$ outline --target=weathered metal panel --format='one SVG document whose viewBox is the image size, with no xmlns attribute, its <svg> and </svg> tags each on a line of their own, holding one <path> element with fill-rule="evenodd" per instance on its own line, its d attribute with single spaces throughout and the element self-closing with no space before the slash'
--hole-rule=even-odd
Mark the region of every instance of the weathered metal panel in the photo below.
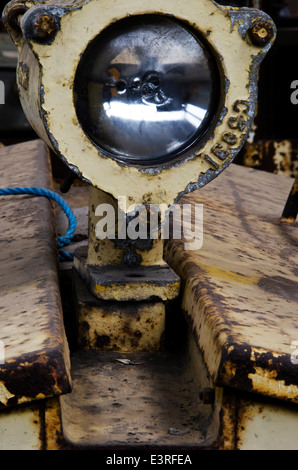
<svg viewBox="0 0 298 470">
<path fill-rule="evenodd" d="M 15 405 L 24 402 L 68 392 L 70 391 L 69 351 L 64 331 L 57 270 L 57 248 L 52 205 L 46 198 L 23 196 L 5 196 L 0 199 L 1 214 L 0 237 L 1 250 L 0 259 L 0 336 L 4 349 L 5 360 L 0 365 L 0 398 L 1 406 Z M 49 157 L 45 146 L 40 140 L 0 149 L 0 183 L 2 187 L 33 186 L 51 188 Z"/>
<path fill-rule="evenodd" d="M 90 293 L 77 275 L 74 275 L 74 283 L 76 298 L 77 319 L 78 325 L 77 338 L 80 348 L 85 349 L 109 350 L 126 352 L 147 351 L 156 351 L 160 350 L 165 327 L 165 306 L 164 302 L 118 302 L 114 301 L 110 302 L 98 300 Z"/>
<path fill-rule="evenodd" d="M 54 398 L 50 398 L 45 401 L 44 422 L 44 450 L 60 450 L 64 442 L 63 437 L 61 423 L 61 415 L 60 400 L 58 396 Z"/>
<path fill-rule="evenodd" d="M 209 447 L 217 438 L 219 423 L 219 409 L 214 410 L 213 405 L 205 405 L 199 398 L 200 385 L 196 382 L 191 365 L 184 354 L 174 353 L 170 354 L 164 353 L 154 354 L 142 353 L 134 354 L 81 352 L 73 355 L 72 369 L 74 384 L 73 393 L 60 397 L 62 416 L 62 422 L 65 444 L 75 448 L 124 449 L 133 449 L 134 453 L 138 448 L 157 449 L 165 450 L 170 448 L 197 449 Z M 201 367 L 197 362 L 196 367 Z"/>
<path fill-rule="evenodd" d="M 42 411 L 40 405 L 29 405 L 31 406 L 24 405 L 4 410 L 0 413 L 0 451 L 7 450 L 43 450 L 43 426 Z"/>
<path fill-rule="evenodd" d="M 237 450 L 298 450 L 297 433 L 298 412 L 297 407 L 291 404 L 283 404 L 274 402 L 254 400 L 247 398 L 238 401 L 237 410 Z"/>
<path fill-rule="evenodd" d="M 246 166 L 290 177 L 295 177 L 298 172 L 298 141 L 282 140 L 277 141 L 269 140 L 266 141 L 260 141 L 253 143 L 247 142 L 244 146 L 240 154 L 237 158 L 237 162 Z"/>
<path fill-rule="evenodd" d="M 89 266 L 85 263 L 87 252 L 86 247 L 80 247 L 75 253 L 74 265 L 90 291 L 96 297 L 103 300 L 126 301 L 141 301 L 145 300 L 158 301 L 165 301 L 174 299 L 178 296 L 180 287 L 180 279 L 170 267 L 165 264 L 161 265 L 129 267 L 125 265 L 113 266 Z"/>
<path fill-rule="evenodd" d="M 184 241 L 170 241 L 166 246 L 166 260 L 182 278 L 184 286 L 182 306 L 192 326 L 200 348 L 212 377 L 217 384 L 298 402 L 298 382 L 297 365 L 292 359 L 292 343 L 298 339 L 297 315 L 298 311 L 297 255 L 297 223 L 283 224 L 280 219 L 283 208 L 293 183 L 293 179 L 232 165 L 221 178 L 189 196 L 184 197 L 182 202 L 204 204 L 204 244 L 200 251 L 184 251 Z"/>
</svg>

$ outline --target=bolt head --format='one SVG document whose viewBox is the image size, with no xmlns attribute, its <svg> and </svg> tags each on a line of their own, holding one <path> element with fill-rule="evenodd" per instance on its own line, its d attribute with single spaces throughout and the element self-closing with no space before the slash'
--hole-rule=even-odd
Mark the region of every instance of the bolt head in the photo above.
<svg viewBox="0 0 298 470">
<path fill-rule="evenodd" d="M 60 28 L 60 17 L 48 10 L 50 8 L 40 7 L 36 7 L 29 11 L 22 22 L 22 27 L 24 38 L 27 40 L 31 40 L 37 43 L 42 44 L 50 44 L 54 39 L 57 33 Z"/>
<path fill-rule="evenodd" d="M 33 31 L 34 39 L 44 39 L 52 37 L 57 31 L 57 27 L 56 22 L 54 16 L 47 14 L 43 14 L 38 17 L 35 21 L 33 27 Z"/>
<path fill-rule="evenodd" d="M 274 37 L 275 32 L 274 31 L 274 27 L 272 23 L 267 21 L 261 20 L 256 20 L 253 24 L 249 30 L 249 35 L 253 44 L 257 46 L 264 46 L 270 43 L 270 42 Z"/>
</svg>

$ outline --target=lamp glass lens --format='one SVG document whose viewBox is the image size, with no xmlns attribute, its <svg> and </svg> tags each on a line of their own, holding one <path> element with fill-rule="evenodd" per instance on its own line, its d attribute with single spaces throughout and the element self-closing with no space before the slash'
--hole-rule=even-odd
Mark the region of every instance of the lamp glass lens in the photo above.
<svg viewBox="0 0 298 470">
<path fill-rule="evenodd" d="M 171 17 L 160 15 L 143 15 L 130 17 L 118 21 L 108 27 L 93 40 L 82 55 L 75 78 L 74 100 L 79 121 L 85 133 L 97 147 L 113 158 L 122 162 L 140 165 L 151 165 L 174 159 L 205 134 L 212 117 L 216 85 L 215 66 L 209 53 L 197 36 L 186 27 Z"/>
</svg>

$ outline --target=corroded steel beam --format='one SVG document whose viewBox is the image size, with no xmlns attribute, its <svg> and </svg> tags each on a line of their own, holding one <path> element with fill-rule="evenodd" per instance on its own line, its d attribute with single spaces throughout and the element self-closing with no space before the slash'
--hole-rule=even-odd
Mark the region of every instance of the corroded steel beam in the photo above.
<svg viewBox="0 0 298 470">
<path fill-rule="evenodd" d="M 70 392 L 71 385 L 69 352 L 64 330 L 57 269 L 57 251 L 53 207 L 47 199 L 24 196 L 6 196 L 1 198 L 0 255 L 0 339 L 4 346 L 5 358 L 4 363 L 0 365 L 0 398 L 1 406 L 9 406 Z M 0 149 L 1 166 L 0 179 L 2 187 L 33 186 L 51 188 L 50 160 L 47 148 L 40 140 Z"/>
</svg>

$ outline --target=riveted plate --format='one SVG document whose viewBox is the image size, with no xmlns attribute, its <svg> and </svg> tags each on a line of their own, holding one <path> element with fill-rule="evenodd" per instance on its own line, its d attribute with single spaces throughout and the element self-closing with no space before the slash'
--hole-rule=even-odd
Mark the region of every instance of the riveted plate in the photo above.
<svg viewBox="0 0 298 470">
<path fill-rule="evenodd" d="M 169 353 L 146 353 L 130 354 L 102 352 L 81 352 L 73 355 L 72 362 L 74 388 L 72 393 L 61 397 L 62 426 L 66 443 L 76 448 L 109 450 L 134 449 L 183 449 L 187 450 L 207 448 L 216 440 L 218 429 L 218 422 L 216 418 L 212 423 L 212 406 L 203 404 L 199 399 L 199 389 L 190 363 L 185 354 Z"/>
<path fill-rule="evenodd" d="M 59 395 L 70 391 L 69 354 L 63 324 L 57 269 L 57 253 L 52 204 L 46 198 L 26 196 L 5 196 L 0 198 L 1 215 L 0 236 L 0 333 L 1 347 L 0 382 L 0 407 L 12 405 L 50 396 Z M 30 142 L 0 149 L 0 187 L 35 186 L 51 189 L 49 154 L 46 148 L 40 140 Z"/>
</svg>

